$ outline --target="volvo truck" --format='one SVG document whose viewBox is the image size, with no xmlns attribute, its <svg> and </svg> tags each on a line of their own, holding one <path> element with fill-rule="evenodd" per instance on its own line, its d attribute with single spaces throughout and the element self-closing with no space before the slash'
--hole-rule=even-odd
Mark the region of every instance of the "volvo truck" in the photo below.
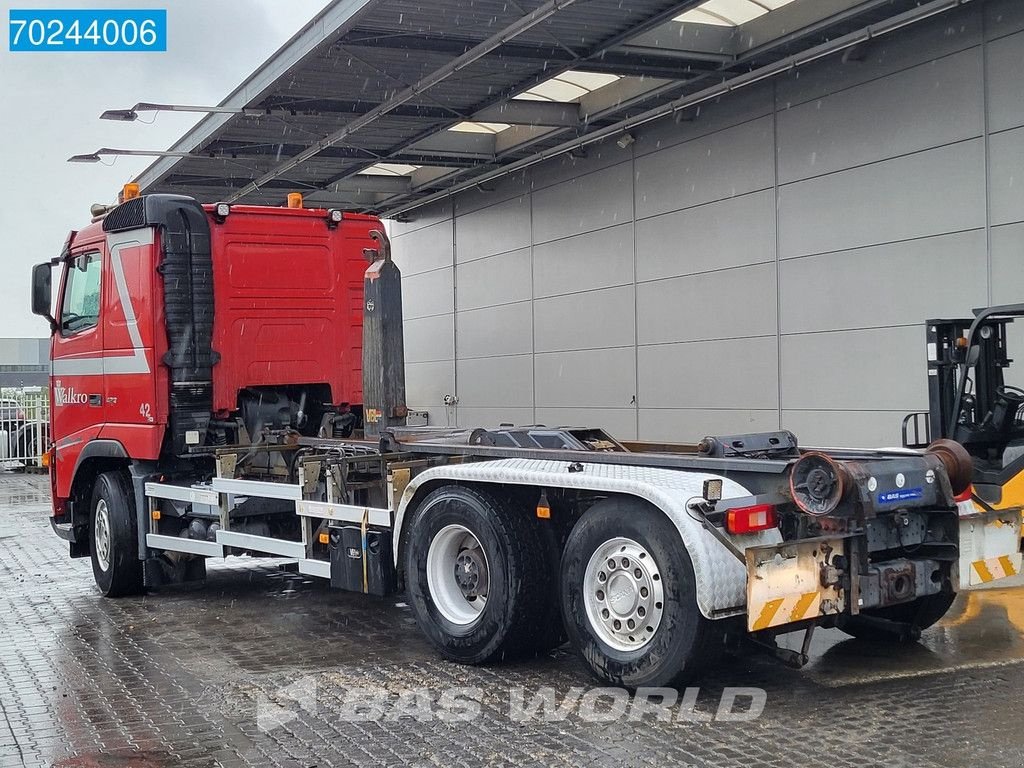
<svg viewBox="0 0 1024 768">
<path fill-rule="evenodd" d="M 90 557 L 97 586 L 106 597 L 134 595 L 171 583 L 204 578 L 206 560 L 242 554 L 289 558 L 300 573 L 326 580 L 333 587 L 381 597 L 402 591 L 424 635 L 447 659 L 475 665 L 545 651 L 568 640 L 599 679 L 629 687 L 678 684 L 703 672 L 729 638 L 743 637 L 800 664 L 814 627 L 835 626 L 855 635 L 911 639 L 945 614 L 957 592 L 975 584 L 978 570 L 1007 575 L 1020 570 L 1021 508 L 972 504 L 973 458 L 957 441 L 942 438 L 913 450 L 816 450 L 803 447 L 791 432 L 707 436 L 697 442 L 654 444 L 618 440 L 598 426 L 490 425 L 454 428 L 406 426 L 401 279 L 380 220 L 343 211 L 305 208 L 296 194 L 284 208 L 215 204 L 128 189 L 120 205 L 96 209 L 91 224 L 70 234 L 60 255 L 33 269 L 32 310 L 48 319 L 52 330 L 51 445 L 46 454 L 53 496 L 52 526 L 74 557 Z M 802 651 L 783 651 L 776 638 L 803 630 Z M 714 367 L 693 370 L 714 386 Z"/>
</svg>

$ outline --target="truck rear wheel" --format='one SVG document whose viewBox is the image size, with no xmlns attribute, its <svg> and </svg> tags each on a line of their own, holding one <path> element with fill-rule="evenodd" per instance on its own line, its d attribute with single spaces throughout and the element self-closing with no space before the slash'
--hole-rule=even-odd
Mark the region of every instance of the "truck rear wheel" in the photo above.
<svg viewBox="0 0 1024 768">
<path fill-rule="evenodd" d="M 107 472 L 97 476 L 92 495 L 90 521 L 91 555 L 94 577 L 97 585 L 104 596 L 113 597 L 141 594 L 143 590 L 143 564 L 138 555 L 137 523 L 134 498 L 128 479 L 123 472 Z"/>
<path fill-rule="evenodd" d="M 938 622 L 948 611 L 955 599 L 955 594 L 944 592 L 918 598 L 907 603 L 867 611 L 857 616 L 842 616 L 837 626 L 844 632 L 858 639 L 874 641 L 903 642 L 915 642 L 919 639 L 921 630 L 926 629 Z M 897 626 L 889 626 L 872 620 L 872 618 L 895 622 Z M 909 626 L 909 631 L 901 634 L 897 629 L 899 625 Z"/>
<path fill-rule="evenodd" d="M 693 566 L 674 526 L 663 514 L 636 498 L 602 500 L 589 509 L 571 530 L 563 555 L 561 573 L 561 601 L 564 621 L 571 641 L 596 676 L 610 683 L 631 687 L 679 685 L 698 673 L 717 657 L 723 641 L 720 627 L 703 617 L 697 605 Z"/>
<path fill-rule="evenodd" d="M 554 600 L 554 579 L 546 560 L 536 526 L 521 510 L 516 510 L 500 497 L 465 486 L 444 486 L 430 493 L 418 507 L 410 523 L 406 548 L 405 570 L 409 599 L 421 630 L 446 658 L 464 663 L 481 664 L 503 658 L 521 656 L 536 651 L 555 629 L 545 625 L 551 618 L 550 602 Z"/>
</svg>

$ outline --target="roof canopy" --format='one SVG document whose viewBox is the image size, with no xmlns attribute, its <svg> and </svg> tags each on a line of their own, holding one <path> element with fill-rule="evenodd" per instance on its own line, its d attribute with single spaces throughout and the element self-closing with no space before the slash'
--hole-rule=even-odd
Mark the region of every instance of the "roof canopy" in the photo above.
<svg viewBox="0 0 1024 768">
<path fill-rule="evenodd" d="M 223 101 L 224 112 L 208 115 L 170 149 L 182 156 L 162 157 L 138 177 L 144 190 L 192 194 L 202 200 L 280 205 L 289 191 L 303 191 L 308 204 L 396 214 L 463 187 L 584 144 L 621 133 L 645 121 L 801 64 L 802 60 L 866 42 L 875 35 L 957 5 L 955 0 L 654 0 L 336 0 Z"/>
</svg>

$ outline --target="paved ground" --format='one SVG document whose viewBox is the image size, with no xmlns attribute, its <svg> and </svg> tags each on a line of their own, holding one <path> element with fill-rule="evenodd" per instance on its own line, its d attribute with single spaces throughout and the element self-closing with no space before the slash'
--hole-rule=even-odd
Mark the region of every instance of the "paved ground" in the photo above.
<svg viewBox="0 0 1024 768">
<path fill-rule="evenodd" d="M 541 660 L 489 668 L 466 668 L 441 662 L 420 637 L 403 604 L 328 591 L 322 584 L 280 570 L 272 563 L 235 558 L 212 569 L 205 588 L 120 600 L 102 600 L 93 589 L 90 561 L 67 559 L 65 545 L 48 530 L 46 481 L 0 473 L 0 765 L 112 766 L 365 765 L 484 766 L 614 765 L 712 766 L 1024 766 L 1024 734 L 1019 727 L 1024 677 L 1024 590 L 997 589 L 962 597 L 942 625 L 927 632 L 923 643 L 902 649 L 847 640 L 837 632 L 818 633 L 813 663 L 800 672 L 758 657 L 729 657 L 677 703 L 644 713 L 620 691 L 597 691 L 581 664 L 563 650 Z M 732 687 L 761 689 L 739 697 L 721 711 L 723 690 Z M 528 705 L 547 696 L 564 708 L 533 711 Z M 742 713 L 762 702 L 763 713 L 751 721 Z"/>
</svg>

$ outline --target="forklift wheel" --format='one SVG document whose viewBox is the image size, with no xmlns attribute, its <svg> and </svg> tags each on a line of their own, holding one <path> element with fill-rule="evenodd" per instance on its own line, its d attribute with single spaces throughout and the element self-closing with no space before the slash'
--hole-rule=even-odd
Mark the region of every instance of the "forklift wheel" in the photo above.
<svg viewBox="0 0 1024 768">
<path fill-rule="evenodd" d="M 698 609 L 693 565 L 673 523 L 662 513 L 638 499 L 612 498 L 599 502 L 584 514 L 571 531 L 564 550 L 561 571 L 561 596 L 563 617 L 570 640 L 596 676 L 609 683 L 630 688 L 649 686 L 678 686 L 706 670 L 722 651 L 724 623 L 707 620 Z"/>
<path fill-rule="evenodd" d="M 937 623 L 947 612 L 955 599 L 955 594 L 944 592 L 919 598 L 904 604 L 867 611 L 858 616 L 844 616 L 838 624 L 838 629 L 858 639 L 882 642 L 916 642 L 920 636 L 921 631 Z M 885 621 L 879 622 L 871 619 L 881 619 Z M 908 631 L 900 632 L 901 627 Z"/>
<path fill-rule="evenodd" d="M 107 597 L 116 597 L 143 594 L 143 564 L 138 555 L 138 541 L 134 497 L 127 477 L 123 472 L 101 473 L 96 479 L 91 501 L 90 532 L 91 554 L 94 577 L 101 593 Z"/>
</svg>

